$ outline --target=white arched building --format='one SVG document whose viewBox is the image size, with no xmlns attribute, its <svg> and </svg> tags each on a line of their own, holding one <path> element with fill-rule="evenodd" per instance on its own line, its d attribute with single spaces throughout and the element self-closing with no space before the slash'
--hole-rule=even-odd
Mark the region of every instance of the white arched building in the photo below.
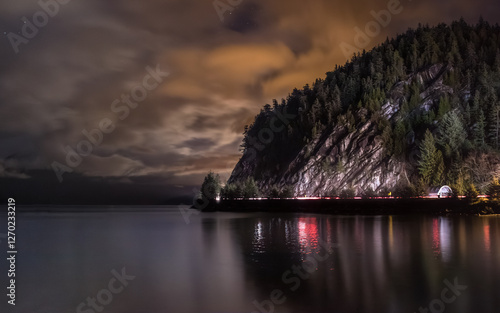
<svg viewBox="0 0 500 313">
<path fill-rule="evenodd" d="M 451 188 L 447 185 L 444 185 L 440 187 L 435 187 L 430 189 L 429 193 L 429 197 L 446 198 L 453 196 L 453 192 Z"/>
</svg>

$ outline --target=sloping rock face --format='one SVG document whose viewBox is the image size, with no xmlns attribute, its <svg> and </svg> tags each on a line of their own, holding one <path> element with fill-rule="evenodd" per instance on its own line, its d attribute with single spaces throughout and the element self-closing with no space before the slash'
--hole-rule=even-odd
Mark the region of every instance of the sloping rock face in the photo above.
<svg viewBox="0 0 500 313">
<path fill-rule="evenodd" d="M 408 180 L 409 176 L 417 170 L 418 147 L 413 137 L 409 136 L 408 141 L 408 148 L 412 151 L 405 160 L 398 160 L 393 157 L 389 157 L 385 151 L 380 132 L 372 121 L 368 120 L 351 133 L 344 127 L 333 125 L 301 148 L 297 154 L 290 157 L 291 161 L 287 164 L 275 164 L 275 170 L 270 172 L 258 173 L 259 163 L 263 161 L 263 156 L 257 153 L 246 151 L 236 166 L 230 178 L 229 183 L 243 181 L 249 177 L 254 177 L 262 192 L 267 193 L 273 185 L 282 188 L 286 186 L 292 186 L 296 196 L 324 196 L 336 194 L 345 189 L 354 189 L 357 195 L 363 195 L 368 189 L 379 193 L 384 190 L 391 191 L 399 180 Z M 385 100 L 380 112 L 393 124 L 405 98 L 405 85 L 409 85 L 412 81 L 417 80 L 424 86 L 424 90 L 420 94 L 422 101 L 420 105 L 416 110 L 428 110 L 439 102 L 440 97 L 446 94 L 450 95 L 456 91 L 443 83 L 443 76 L 454 69 L 438 64 L 430 67 L 423 71 L 410 75 L 407 80 L 396 82 L 390 93 L 390 98 Z M 467 96 L 467 90 L 460 91 L 462 97 Z"/>
<path fill-rule="evenodd" d="M 302 150 L 279 181 L 277 185 L 292 185 L 297 196 L 312 196 L 327 195 L 349 188 L 355 188 L 357 195 L 366 190 L 379 190 L 385 186 L 394 186 L 401 177 L 405 171 L 405 163 L 395 161 L 387 158 L 380 139 L 375 131 L 376 126 L 371 123 L 366 123 L 360 130 L 353 133 L 346 133 L 336 127 L 331 134 L 327 135 L 307 146 Z M 308 153 L 311 148 L 312 153 Z M 266 183 L 261 187 L 266 187 Z"/>
</svg>

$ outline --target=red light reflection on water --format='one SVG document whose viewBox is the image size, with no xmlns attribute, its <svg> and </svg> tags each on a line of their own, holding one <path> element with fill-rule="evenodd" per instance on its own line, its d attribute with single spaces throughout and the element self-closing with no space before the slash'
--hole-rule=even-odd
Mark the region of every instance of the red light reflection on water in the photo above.
<svg viewBox="0 0 500 313">
<path fill-rule="evenodd" d="M 318 248 L 318 220 L 314 217 L 301 217 L 298 221 L 298 229 L 299 243 L 301 248 L 301 252 L 308 254 L 312 252 L 310 251 Z"/>
<path fill-rule="evenodd" d="M 441 249 L 440 244 L 440 229 L 439 222 L 438 218 L 434 218 L 432 224 L 433 222 L 432 231 L 432 248 L 435 256 L 439 256 L 441 251 L 439 250 Z"/>
</svg>

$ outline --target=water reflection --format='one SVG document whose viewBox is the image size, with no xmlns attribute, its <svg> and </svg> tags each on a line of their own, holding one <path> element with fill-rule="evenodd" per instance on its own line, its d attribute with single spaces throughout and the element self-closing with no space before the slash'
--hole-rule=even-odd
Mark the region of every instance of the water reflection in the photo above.
<svg viewBox="0 0 500 313">
<path fill-rule="evenodd" d="M 255 225 L 255 229 L 254 233 L 253 242 L 252 242 L 254 249 L 252 250 L 256 253 L 265 253 L 266 249 L 263 232 L 263 226 L 261 220 L 259 219 Z"/>
<path fill-rule="evenodd" d="M 446 312 L 497 312 L 500 305 L 498 294 L 500 286 L 500 217 L 448 217 L 380 216 L 376 217 L 254 213 L 250 214 L 212 213 L 193 215 L 188 226 L 176 209 L 169 213 L 141 214 L 76 214 L 37 216 L 24 216 L 17 232 L 23 248 L 19 256 L 19 272 L 23 274 L 19 279 L 18 293 L 32 297 L 16 306 L 19 312 L 74 312 L 77 304 L 89 296 L 93 296 L 108 282 L 111 269 L 124 266 L 138 278 L 106 308 L 106 312 L 257 312 L 253 300 L 265 304 L 273 290 L 280 289 L 287 301 L 274 307 L 274 312 L 417 312 L 442 294 L 444 278 L 453 281 L 455 277 L 469 288 L 446 308 Z M 293 269 L 301 267 L 312 259 L 316 260 L 312 272 L 300 279 Z M 0 272 L 7 272 L 5 263 L 0 263 Z M 288 272 L 288 280 L 283 280 L 283 274 Z"/>
<path fill-rule="evenodd" d="M 451 220 L 446 218 L 440 218 L 440 235 L 441 249 L 441 253 L 443 260 L 447 262 L 451 260 L 452 252 L 452 246 L 453 224 Z"/>
<path fill-rule="evenodd" d="M 433 218 L 432 223 L 432 246 L 434 255 L 437 257 L 441 254 L 440 235 L 440 231 L 439 218 Z"/>
<path fill-rule="evenodd" d="M 314 217 L 300 217 L 298 220 L 298 239 L 300 248 L 299 249 L 301 253 L 305 256 L 309 255 L 313 253 L 317 253 L 319 248 L 318 245 L 318 220 Z"/>
<path fill-rule="evenodd" d="M 498 301 L 493 288 L 499 285 L 490 278 L 500 279 L 500 268 L 486 267 L 484 263 L 493 257 L 498 265 L 500 261 L 498 251 L 492 243 L 492 238 L 498 241 L 499 229 L 495 218 L 495 226 L 490 225 L 490 219 L 483 221 L 476 218 L 418 217 L 402 217 L 394 216 L 368 217 L 290 216 L 282 217 L 279 224 L 274 216 L 260 217 L 254 224 L 255 241 L 253 245 L 247 247 L 255 253 L 253 258 L 245 260 L 246 279 L 254 282 L 255 299 L 266 300 L 269 296 L 269 292 L 276 288 L 285 291 L 288 300 L 276 308 L 277 312 L 316 312 L 329 309 L 341 312 L 413 312 L 433 299 L 440 296 L 444 278 L 452 281 L 456 277 L 481 289 L 483 293 L 473 290 L 461 296 L 460 305 L 450 306 L 454 312 L 468 312 L 467 307 L 475 303 L 488 312 L 488 308 Z M 292 291 L 281 279 L 281 274 L 295 264 L 301 264 L 306 257 L 320 253 L 321 249 L 320 242 L 334 243 L 335 247 L 330 257 L 318 265 L 312 276 L 303 282 L 297 291 Z M 466 247 L 475 247 L 475 251 L 468 251 Z M 491 281 L 487 288 L 481 284 Z M 482 246 L 475 244 L 480 239 Z"/>
<path fill-rule="evenodd" d="M 491 248 L 490 233 L 490 225 L 485 225 L 483 226 L 484 236 L 484 243 L 485 249 L 488 254 L 491 252 Z"/>
</svg>

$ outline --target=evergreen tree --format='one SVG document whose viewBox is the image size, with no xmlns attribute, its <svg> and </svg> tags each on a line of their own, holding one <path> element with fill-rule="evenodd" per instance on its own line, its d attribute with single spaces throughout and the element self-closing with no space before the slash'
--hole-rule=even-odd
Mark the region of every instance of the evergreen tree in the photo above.
<svg viewBox="0 0 500 313">
<path fill-rule="evenodd" d="M 398 157 L 404 157 L 406 150 L 406 129 L 404 124 L 403 121 L 399 120 L 398 122 L 397 120 L 394 130 L 394 155 Z"/>
<path fill-rule="evenodd" d="M 428 129 L 425 134 L 424 141 L 421 143 L 420 148 L 421 154 L 419 164 L 419 172 L 423 179 L 424 183 L 429 183 L 431 180 L 433 174 L 436 151 L 435 143 L 434 138 L 432 134 Z"/>
<path fill-rule="evenodd" d="M 418 51 L 419 45 L 417 40 L 416 37 L 413 41 L 413 42 L 410 47 L 410 57 L 408 58 L 409 66 L 409 67 L 411 70 L 413 72 L 417 70 L 419 66 L 418 61 L 418 57 L 419 53 Z"/>
<path fill-rule="evenodd" d="M 393 71 L 395 75 L 395 80 L 401 79 L 405 77 L 406 72 L 404 64 L 404 59 L 401 57 L 399 52 L 397 51 L 395 51 L 393 58 Z"/>
<path fill-rule="evenodd" d="M 500 73 L 500 49 L 497 49 L 496 55 L 495 57 L 495 61 L 493 66 L 493 70 L 497 73 Z"/>
<path fill-rule="evenodd" d="M 455 195 L 465 195 L 466 191 L 466 184 L 464 172 L 461 167 L 462 166 L 455 163 L 454 165 L 453 172 L 450 171 L 448 179 L 448 181 L 452 181 L 455 182 L 451 184 L 451 186 L 453 190 Z"/>
<path fill-rule="evenodd" d="M 319 99 L 316 99 L 313 104 L 310 111 L 310 121 L 312 125 L 316 125 L 315 124 L 320 118 L 321 109 L 321 105 L 319 101 Z"/>
<path fill-rule="evenodd" d="M 474 184 L 472 183 L 471 183 L 467 186 L 465 195 L 466 199 L 468 202 L 473 204 L 477 202 L 477 198 L 479 194 L 479 193 Z"/>
<path fill-rule="evenodd" d="M 438 151 L 437 149 L 434 162 L 434 172 L 432 176 L 432 182 L 434 186 L 437 186 L 442 185 L 444 178 L 445 171 L 445 167 L 442 153 L 439 149 Z"/>
<path fill-rule="evenodd" d="M 233 199 L 237 198 L 242 197 L 241 186 L 237 183 L 235 184 L 231 183 L 227 183 L 221 190 L 221 197 L 227 199 Z"/>
<path fill-rule="evenodd" d="M 487 195 L 489 196 L 489 200 L 492 201 L 496 202 L 500 202 L 500 184 L 498 178 L 494 178 L 490 184 L 489 185 L 487 191 Z"/>
<path fill-rule="evenodd" d="M 431 183 L 436 185 L 441 183 L 443 181 L 444 171 L 445 170 L 443 158 L 441 151 L 436 148 L 435 139 L 431 132 L 427 129 L 425 134 L 425 138 L 420 145 L 420 149 L 421 155 L 419 163 L 419 172 L 425 184 Z"/>
<path fill-rule="evenodd" d="M 259 193 L 258 188 L 255 181 L 253 177 L 249 177 L 245 182 L 243 188 L 243 197 L 246 198 L 253 198 L 257 197 Z"/>
<path fill-rule="evenodd" d="M 204 179 L 204 181 L 201 188 L 201 193 L 202 197 L 203 197 L 210 200 L 214 200 L 219 194 L 221 190 L 221 187 L 220 178 L 218 174 L 214 174 L 211 170 Z"/>
<path fill-rule="evenodd" d="M 388 126 L 385 126 L 382 132 L 382 136 L 381 137 L 384 145 L 385 151 L 388 156 L 391 156 L 393 153 L 393 145 L 394 147 L 393 139 L 394 141 L 392 130 L 389 124 Z"/>
<path fill-rule="evenodd" d="M 460 118 L 455 111 L 450 111 L 443 116 L 443 118 L 438 127 L 438 133 L 439 135 L 437 141 L 441 146 L 449 146 L 451 150 L 449 156 L 447 152 L 447 157 L 452 157 L 451 153 L 455 154 L 458 153 L 467 136 L 467 135 Z"/>
<path fill-rule="evenodd" d="M 409 107 L 411 111 L 412 110 L 416 108 L 420 105 L 422 98 L 421 100 L 420 92 L 420 88 L 418 84 L 419 83 L 413 83 L 410 89 Z"/>
<path fill-rule="evenodd" d="M 500 133 L 500 105 L 496 104 L 491 106 L 488 116 L 488 132 L 487 136 L 490 146 L 496 148 L 494 149 L 499 149 L 500 139 L 499 137 Z"/>
<path fill-rule="evenodd" d="M 464 115 L 463 113 L 464 117 L 465 125 L 470 125 L 471 123 L 471 109 L 469 103 L 467 103 L 465 104 Z"/>
<path fill-rule="evenodd" d="M 484 149 L 485 145 L 485 129 L 486 123 L 483 111 L 480 107 L 479 107 L 477 120 L 474 126 L 474 142 L 477 148 L 482 149 Z"/>
<path fill-rule="evenodd" d="M 448 96 L 444 96 L 446 97 L 441 97 L 439 102 L 437 118 L 440 119 L 448 112 L 450 111 L 451 107 L 450 102 Z"/>
</svg>

